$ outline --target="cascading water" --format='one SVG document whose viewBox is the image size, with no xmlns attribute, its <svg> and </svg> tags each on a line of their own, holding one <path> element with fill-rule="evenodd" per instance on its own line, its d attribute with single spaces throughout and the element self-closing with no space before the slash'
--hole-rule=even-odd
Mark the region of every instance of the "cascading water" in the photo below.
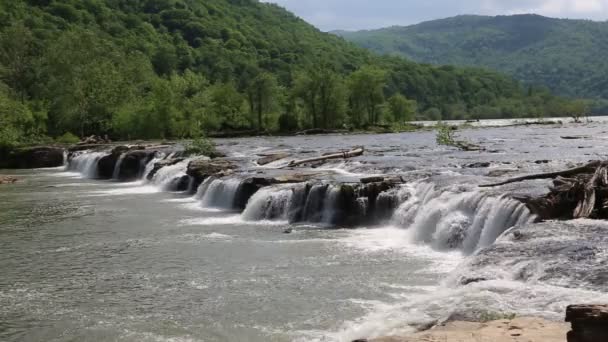
<svg viewBox="0 0 608 342">
<path fill-rule="evenodd" d="M 202 206 L 206 208 L 235 209 L 235 200 L 241 184 L 242 180 L 236 178 L 224 179 L 209 178 L 209 179 L 202 183 L 197 192 L 201 199 Z"/>
<path fill-rule="evenodd" d="M 187 159 L 173 165 L 164 167 L 159 170 L 154 176 L 151 181 L 152 184 L 159 187 L 163 190 L 176 190 L 176 185 L 183 177 L 187 177 L 186 172 L 187 167 L 191 160 Z"/>
<path fill-rule="evenodd" d="M 119 179 L 121 166 L 123 162 L 126 155 L 126 153 L 122 153 L 119 157 L 115 165 L 112 177 L 112 179 L 117 180 Z"/>
<path fill-rule="evenodd" d="M 372 184 L 367 185 L 361 184 L 338 184 L 314 183 L 310 184 L 281 185 L 265 188 L 257 192 L 249 201 L 243 214 L 244 220 L 286 220 L 292 223 L 304 222 L 313 223 L 319 223 L 338 226 L 356 226 L 366 224 L 378 224 L 383 217 L 382 213 L 391 213 L 396 206 L 392 204 L 394 193 Z M 386 200 L 378 201 L 381 197 Z"/>
<path fill-rule="evenodd" d="M 268 187 L 260 190 L 251 198 L 245 210 L 242 215 L 243 219 L 249 221 L 272 220 L 289 220 L 289 209 L 291 206 L 294 193 L 292 186 L 282 186 L 278 187 Z"/>
<path fill-rule="evenodd" d="M 146 180 L 148 176 L 155 166 L 155 164 L 161 161 L 165 158 L 164 154 L 157 153 L 157 154 L 151 161 L 147 163 L 143 170 L 144 170 L 142 174 L 142 179 Z"/>
<path fill-rule="evenodd" d="M 489 246 L 505 231 L 514 226 L 532 221 L 534 217 L 522 203 L 504 196 L 499 197 L 491 196 L 481 191 L 460 192 L 448 190 L 437 190 L 432 183 L 417 183 L 404 186 L 404 191 L 409 192 L 409 198 L 398 208 L 393 217 L 393 224 L 411 230 L 414 241 L 426 243 L 438 249 L 460 249 L 465 253 L 469 254 L 480 248 Z"/>
<path fill-rule="evenodd" d="M 69 162 L 67 166 L 67 171 L 73 171 L 78 172 L 87 178 L 93 179 L 97 177 L 97 164 L 102 157 L 103 157 L 109 154 L 105 152 L 86 152 L 81 154 L 74 156 Z"/>
</svg>

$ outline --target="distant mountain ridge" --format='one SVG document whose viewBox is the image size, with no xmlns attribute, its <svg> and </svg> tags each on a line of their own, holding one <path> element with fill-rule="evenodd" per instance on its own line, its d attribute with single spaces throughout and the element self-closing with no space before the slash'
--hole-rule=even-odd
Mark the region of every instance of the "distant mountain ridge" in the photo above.
<svg viewBox="0 0 608 342">
<path fill-rule="evenodd" d="M 404 56 L 423 63 L 484 67 L 507 73 L 528 84 L 544 85 L 558 94 L 575 97 L 596 98 L 608 99 L 608 22 L 599 22 L 587 20 L 556 19 L 531 14 L 524 15 L 502 16 L 491 17 L 485 16 L 466 15 L 431 21 L 405 27 L 397 26 L 382 29 L 351 32 L 341 31 L 332 32 L 358 45 L 378 53 Z"/>
</svg>

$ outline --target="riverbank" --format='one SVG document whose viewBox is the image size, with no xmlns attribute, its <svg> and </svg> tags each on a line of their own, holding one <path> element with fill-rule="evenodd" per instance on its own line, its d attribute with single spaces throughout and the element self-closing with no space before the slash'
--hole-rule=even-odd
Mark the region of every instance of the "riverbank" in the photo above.
<svg viewBox="0 0 608 342">
<path fill-rule="evenodd" d="M 416 333 L 410 336 L 395 337 L 386 337 L 368 340 L 368 342 L 483 342 L 489 341 L 496 342 L 562 342 L 566 340 L 566 335 L 570 328 L 569 323 L 555 322 L 549 321 L 541 318 L 527 317 L 519 317 L 511 320 L 505 319 L 492 321 L 484 323 L 457 321 L 450 322 L 427 331 Z"/>
</svg>

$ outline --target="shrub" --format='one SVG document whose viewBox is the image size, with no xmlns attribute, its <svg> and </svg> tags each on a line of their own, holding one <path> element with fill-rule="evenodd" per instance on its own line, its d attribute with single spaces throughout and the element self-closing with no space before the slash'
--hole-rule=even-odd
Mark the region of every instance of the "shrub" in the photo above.
<svg viewBox="0 0 608 342">
<path fill-rule="evenodd" d="M 80 141 L 79 137 L 78 137 L 70 132 L 66 132 L 66 133 L 59 137 L 55 139 L 57 141 L 56 142 L 64 144 L 75 144 L 79 142 Z"/>
<path fill-rule="evenodd" d="M 215 144 L 209 139 L 203 136 L 195 139 L 187 145 L 186 145 L 184 153 L 186 156 L 197 155 L 202 155 L 207 156 L 211 158 L 217 157 L 219 155 L 215 148 Z"/>
</svg>

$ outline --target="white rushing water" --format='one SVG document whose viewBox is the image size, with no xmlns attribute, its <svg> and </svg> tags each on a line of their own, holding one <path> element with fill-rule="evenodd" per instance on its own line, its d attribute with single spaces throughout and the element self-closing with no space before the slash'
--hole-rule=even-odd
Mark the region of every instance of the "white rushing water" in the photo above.
<svg viewBox="0 0 608 342">
<path fill-rule="evenodd" d="M 188 164 L 190 163 L 191 159 L 186 159 L 182 161 L 173 165 L 164 167 L 157 171 L 150 182 L 154 185 L 158 187 L 162 190 L 170 190 L 175 181 L 179 180 L 182 177 L 186 176 L 186 172 Z"/>
<path fill-rule="evenodd" d="M 535 218 L 521 202 L 505 197 L 498 197 L 489 195 L 481 191 L 466 191 L 462 192 L 446 189 L 437 190 L 434 184 L 422 182 L 405 185 L 404 190 L 409 194 L 409 198 L 398 208 L 393 217 L 392 224 L 413 230 L 413 238 L 415 242 L 421 242 L 429 244 L 438 249 L 461 249 L 468 254 L 472 253 L 476 250 L 490 245 L 506 230 L 516 225 L 532 222 Z"/>
<path fill-rule="evenodd" d="M 82 176 L 86 178 L 93 179 L 97 177 L 97 164 L 101 158 L 109 154 L 110 153 L 104 152 L 83 152 L 73 157 L 67 166 L 67 170 L 72 171 L 79 172 Z"/>
<path fill-rule="evenodd" d="M 119 157 L 115 165 L 112 177 L 112 179 L 117 180 L 119 179 L 121 166 L 126 155 L 126 153 L 122 153 Z"/>
<path fill-rule="evenodd" d="M 217 208 L 229 210 L 233 210 L 237 193 L 242 182 L 239 178 L 219 179 L 211 177 L 199 187 L 200 191 L 198 191 L 201 201 L 202 206 L 206 208 Z"/>
</svg>

